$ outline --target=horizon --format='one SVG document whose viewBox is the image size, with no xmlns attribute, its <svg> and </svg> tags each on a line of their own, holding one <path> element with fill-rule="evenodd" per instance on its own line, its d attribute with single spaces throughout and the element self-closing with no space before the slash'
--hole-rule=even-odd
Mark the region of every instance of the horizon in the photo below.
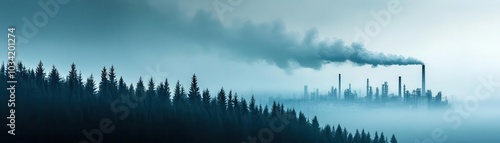
<svg viewBox="0 0 500 143">
<path fill-rule="evenodd" d="M 410 87 L 418 87 L 419 81 L 415 76 L 412 67 L 398 66 L 370 68 L 350 62 L 322 64 L 320 69 L 297 67 L 281 69 L 276 64 L 265 59 L 241 57 L 241 53 L 236 54 L 223 48 L 207 47 L 205 43 L 190 44 L 191 38 L 182 36 L 172 37 L 172 33 L 183 34 L 175 31 L 169 32 L 168 20 L 176 17 L 168 12 L 179 10 L 189 19 L 193 19 L 196 12 L 204 12 L 215 27 L 236 28 L 243 21 L 262 24 L 263 28 L 282 28 L 283 34 L 290 35 L 292 39 L 299 40 L 306 37 L 312 31 L 318 34 L 312 38 L 313 43 L 343 39 L 347 45 L 355 41 L 358 29 L 378 20 L 372 13 L 382 13 L 388 9 L 385 5 L 393 1 L 375 2 L 354 14 L 359 17 L 346 17 L 336 13 L 322 23 L 314 21 L 308 22 L 300 20 L 304 16 L 290 17 L 295 12 L 286 10 L 299 6 L 295 3 L 281 7 L 282 11 L 270 16 L 263 16 L 261 12 L 252 9 L 259 1 L 242 3 L 232 11 L 228 11 L 223 15 L 224 21 L 218 24 L 220 18 L 211 3 L 186 1 L 173 6 L 171 2 L 152 4 L 159 1 L 151 0 L 148 5 L 130 1 L 119 2 L 119 8 L 111 9 L 104 7 L 117 2 L 98 2 L 104 5 L 98 8 L 94 1 L 83 2 L 79 1 L 72 1 L 67 4 L 59 6 L 59 10 L 54 16 L 49 18 L 45 26 L 37 27 L 38 32 L 25 43 L 20 42 L 18 50 L 19 60 L 29 67 L 35 67 L 39 60 L 43 60 L 46 65 L 54 65 L 63 72 L 74 62 L 85 77 L 98 72 L 105 66 L 115 65 L 118 71 L 126 71 L 119 74 L 132 81 L 137 81 L 139 76 L 145 78 L 153 72 L 161 72 L 172 80 L 183 79 L 194 73 L 204 74 L 211 81 L 216 80 L 208 77 L 229 77 L 218 83 L 206 83 L 213 88 L 233 85 L 235 89 L 247 92 L 258 90 L 294 91 L 299 93 L 302 86 L 307 84 L 325 90 L 335 83 L 323 78 L 335 80 L 330 74 L 342 73 L 349 79 L 348 73 L 352 73 L 352 84 L 359 82 L 362 89 L 363 78 L 374 78 L 374 83 L 382 84 L 385 80 L 392 84 L 401 74 Z M 460 41 L 465 42 L 470 40 L 456 40 L 455 32 L 450 35 L 431 37 L 415 37 L 419 35 L 429 35 L 423 30 L 404 29 L 420 24 L 406 21 L 416 18 L 425 19 L 418 8 L 430 3 L 424 1 L 412 2 L 400 1 L 401 12 L 392 14 L 387 26 L 381 28 L 376 36 L 370 37 L 368 42 L 364 42 L 365 48 L 370 51 L 398 54 L 411 57 L 416 56 L 427 64 L 428 88 L 459 97 L 465 97 L 475 91 L 472 87 L 480 84 L 477 78 L 500 72 L 500 68 L 493 66 L 499 59 L 493 54 L 498 43 L 493 40 L 496 35 L 489 36 L 492 41 L 481 39 L 477 40 L 486 42 L 483 46 L 477 45 L 480 49 L 464 46 L 441 46 L 445 41 L 431 39 L 448 37 L 448 45 Z M 12 23 L 24 27 L 23 17 L 31 21 L 32 14 L 44 10 L 35 3 L 23 3 L 23 7 L 31 7 L 30 9 L 16 12 L 9 15 L 1 14 L 13 19 Z M 430 30 L 440 25 L 451 22 L 451 26 L 461 29 L 465 23 L 475 28 L 479 26 L 485 29 L 484 23 L 476 26 L 473 19 L 455 26 L 456 17 L 449 17 L 432 26 L 422 27 Z M 471 14 L 480 15 L 476 21 L 481 22 L 491 14 L 481 11 L 472 11 L 474 7 L 469 8 Z M 345 9 L 321 10 L 329 13 L 343 11 L 349 12 L 353 10 Z M 417 44 L 410 39 L 420 38 L 419 43 L 434 43 L 437 46 Z M 100 11 L 110 13 L 97 17 L 88 17 Z M 258 81 L 267 81 L 276 87 L 271 89 Z M 352 5 L 356 2 L 335 2 L 329 2 L 347 6 Z M 166 30 L 156 31 L 149 26 L 160 27 L 165 24 Z M 500 22 L 488 19 L 492 28 L 487 30 L 493 33 L 495 22 Z M 308 3 L 315 5 L 327 5 L 328 2 L 319 1 Z M 240 78 L 239 73 L 247 74 L 256 78 Z M 99 27 L 84 22 L 101 21 Z M 244 84 L 231 85 L 242 80 L 249 81 Z M 7 1 L 11 5 L 20 5 L 21 1 L 17 2 Z M 171 8 L 171 11 L 161 11 L 162 6 Z M 464 74 L 446 74 L 453 71 L 460 71 Z M 133 21 L 146 18 L 146 22 L 138 23 Z M 334 25 L 339 19 L 347 23 Z M 150 18 L 140 17 L 144 14 L 152 15 Z M 116 41 L 107 37 L 117 35 Z M 124 22 L 120 24 L 111 23 L 115 20 Z M 0 21 L 1 26 L 12 25 Z M 86 14 L 78 10 L 91 10 Z M 322 11 L 309 11 L 315 15 Z M 73 15 L 78 15 L 80 20 L 74 19 Z M 155 22 L 155 18 L 166 19 Z M 143 30 L 133 30 L 140 26 Z M 151 33 L 146 36 L 133 36 Z M 89 61 L 87 56 L 95 57 Z M 101 34 L 91 36 L 93 32 Z M 146 8 L 153 9 L 142 12 Z M 125 13 L 124 9 L 132 9 Z M 66 36 L 73 32 L 74 36 Z M 185 33 L 189 36 L 195 33 Z M 449 9 L 450 13 L 456 9 Z M 363 74 L 362 78 L 356 77 Z M 0 44 L 6 44 L 2 40 Z M 118 26 L 122 29 L 113 28 Z M 461 56 L 467 54 L 472 56 Z"/>
</svg>

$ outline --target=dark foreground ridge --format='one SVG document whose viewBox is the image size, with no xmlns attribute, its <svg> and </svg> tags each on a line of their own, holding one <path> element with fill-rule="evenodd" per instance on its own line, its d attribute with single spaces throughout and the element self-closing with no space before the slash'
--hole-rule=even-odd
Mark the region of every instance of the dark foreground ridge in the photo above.
<svg viewBox="0 0 500 143">
<path fill-rule="evenodd" d="M 112 142 L 139 142 L 143 143 L 176 142 L 246 143 L 272 142 L 277 143 L 376 143 L 397 142 L 393 134 L 390 140 L 382 133 L 371 134 L 363 130 L 350 133 L 339 125 L 320 127 L 316 116 L 311 120 L 307 119 L 302 112 L 298 113 L 293 108 L 285 109 L 283 104 L 275 103 L 270 107 L 256 104 L 253 95 L 249 102 L 231 91 L 227 92 L 222 88 L 213 97 L 207 88 L 201 92 L 198 86 L 196 75 L 193 75 L 189 91 L 185 91 L 183 86 L 177 81 L 172 92 L 167 78 L 157 86 L 152 78 L 145 84 L 141 79 L 134 85 L 127 85 L 121 77 L 118 80 L 113 66 L 108 70 L 103 67 L 100 83 L 96 84 L 92 75 L 84 81 L 73 63 L 67 77 L 61 77 L 54 65 L 46 77 L 42 62 L 34 69 L 27 68 L 19 61 L 15 74 L 17 82 L 16 87 L 16 110 L 15 137 L 6 132 L 11 128 L 2 124 L 1 128 L 0 142 L 68 142 L 89 143 Z M 0 88 L 7 89 L 7 72 L 3 63 L 0 72 Z M 2 101 L 7 101 L 10 94 L 6 91 L 2 91 L 0 96 Z M 2 107 L 0 114 L 4 119 L 11 114 Z"/>
</svg>

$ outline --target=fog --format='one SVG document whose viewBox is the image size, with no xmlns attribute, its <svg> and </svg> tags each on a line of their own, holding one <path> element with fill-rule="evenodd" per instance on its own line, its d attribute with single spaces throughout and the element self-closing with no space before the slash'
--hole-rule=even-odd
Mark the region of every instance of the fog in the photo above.
<svg viewBox="0 0 500 143">
<path fill-rule="evenodd" d="M 399 142 L 406 143 L 444 143 L 467 142 L 500 142 L 500 137 L 496 134 L 500 132 L 500 113 L 497 112 L 500 106 L 493 103 L 500 101 L 496 99 L 476 100 L 480 102 L 464 102 L 464 99 L 458 99 L 456 103 L 451 103 L 450 107 L 442 109 L 429 109 L 426 111 L 419 111 L 399 106 L 374 108 L 363 107 L 358 104 L 350 103 L 334 103 L 327 101 L 306 101 L 292 104 L 284 102 L 286 108 L 294 107 L 298 112 L 301 111 L 311 120 L 314 116 L 318 117 L 320 125 L 324 126 L 328 124 L 337 126 L 339 124 L 351 132 L 364 130 L 370 132 L 373 138 L 375 132 L 384 132 L 385 137 L 389 137 L 394 133 Z"/>
</svg>

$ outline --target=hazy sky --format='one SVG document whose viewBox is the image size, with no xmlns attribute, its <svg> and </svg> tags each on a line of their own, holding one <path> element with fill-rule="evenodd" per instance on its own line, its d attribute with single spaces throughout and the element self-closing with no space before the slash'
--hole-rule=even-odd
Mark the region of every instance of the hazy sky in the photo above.
<svg viewBox="0 0 500 143">
<path fill-rule="evenodd" d="M 17 44 L 17 59 L 34 68 L 40 59 L 44 62 L 47 71 L 54 64 L 62 74 L 66 75 L 72 61 L 86 78 L 92 73 L 98 77 L 103 66 L 109 67 L 114 64 L 118 75 L 123 76 L 127 83 L 136 82 L 140 76 L 148 78 L 152 76 L 162 78 L 167 77 L 172 84 L 177 80 L 188 87 L 192 73 L 197 73 L 201 87 L 215 90 L 223 86 L 247 95 L 264 91 L 270 91 L 288 96 L 293 93 L 301 97 L 303 86 L 308 84 L 310 88 L 319 88 L 321 93 L 326 93 L 331 85 L 337 87 L 337 75 L 343 73 L 343 88 L 352 83 L 354 89 L 364 93 L 366 78 L 370 78 L 371 84 L 378 87 L 385 81 L 389 82 L 390 92 L 397 92 L 397 79 L 399 75 L 403 76 L 403 82 L 411 89 L 420 87 L 420 67 L 415 65 L 405 66 L 379 66 L 375 68 L 369 65 L 361 65 L 350 62 L 329 62 L 324 60 L 339 61 L 350 60 L 337 57 L 366 56 L 365 51 L 375 57 L 382 51 L 386 57 L 394 59 L 406 59 L 410 57 L 423 61 L 427 69 L 427 90 L 442 91 L 445 96 L 466 96 L 474 93 L 475 87 L 479 85 L 477 78 L 490 75 L 497 79 L 500 73 L 499 58 L 500 34 L 499 1 L 491 0 L 477 1 L 391 0 L 376 1 L 366 0 L 244 0 L 240 3 L 229 3 L 225 0 L 219 0 L 219 6 L 224 5 L 231 10 L 219 16 L 213 4 L 216 0 L 113 0 L 70 0 L 65 4 L 58 4 L 58 11 L 47 14 L 37 1 L 23 0 L 3 0 L 0 4 L 0 27 L 5 29 L 9 26 L 17 27 L 17 35 L 30 41 Z M 356 41 L 357 28 L 366 32 L 366 25 L 371 25 L 370 42 L 365 44 L 362 52 L 357 52 L 351 46 L 352 41 Z M 396 3 L 397 12 L 390 13 L 390 19 L 383 23 L 377 22 L 378 17 L 372 14 L 387 12 Z M 25 23 L 34 23 L 38 32 L 26 31 Z M 352 58 L 360 61 L 377 59 Z M 356 53 L 352 55 L 338 54 L 343 52 Z M 156 74 L 157 67 L 164 74 Z M 0 45 L 7 45 L 5 40 L 1 40 Z M 404 55 L 403 57 L 386 54 Z M 378 30 L 372 24 L 380 26 Z M 43 2 L 54 0 L 39 0 Z M 43 15 L 47 15 L 46 22 Z"/>
</svg>

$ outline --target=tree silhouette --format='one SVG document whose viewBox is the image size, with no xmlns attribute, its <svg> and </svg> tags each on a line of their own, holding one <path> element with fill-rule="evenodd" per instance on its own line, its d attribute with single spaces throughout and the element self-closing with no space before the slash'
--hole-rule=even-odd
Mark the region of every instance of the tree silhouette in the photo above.
<svg viewBox="0 0 500 143">
<path fill-rule="evenodd" d="M 179 82 L 179 80 L 178 80 L 175 86 L 173 99 L 173 103 L 175 104 L 179 104 L 183 99 L 181 90 L 181 86 Z"/>
<path fill-rule="evenodd" d="M 43 84 L 45 80 L 45 72 L 43 67 L 43 63 L 40 61 L 37 66 L 35 74 L 35 78 L 38 85 L 39 86 L 43 86 L 41 87 L 45 86 Z M 3 73 L 5 69 L 4 70 L 4 66 L 2 62 L 2 67 L 1 72 L 2 70 L 2 75 L 4 75 L 4 73 Z"/>
<path fill-rule="evenodd" d="M 347 138 L 347 142 L 350 143 L 354 143 L 354 139 L 352 134 L 350 133 L 349 133 Z"/>
<path fill-rule="evenodd" d="M 315 115 L 312 121 L 312 126 L 315 131 L 318 130 L 319 132 L 319 124 L 318 120 L 316 116 Z"/>
<path fill-rule="evenodd" d="M 210 97 L 211 99 L 210 94 L 208 88 L 204 90 L 203 93 L 203 103 L 207 109 L 208 105 L 209 107 L 210 101 Z"/>
<path fill-rule="evenodd" d="M 191 102 L 193 104 L 201 101 L 201 97 L 200 92 L 198 85 L 197 79 L 195 74 L 193 74 L 191 84 L 188 95 L 189 99 Z"/>
<path fill-rule="evenodd" d="M 121 96 L 127 94 L 128 88 L 122 77 L 121 76 L 118 82 L 118 94 L 116 95 Z"/>
<path fill-rule="evenodd" d="M 91 98 L 95 96 L 97 88 L 96 87 L 95 82 L 93 76 L 94 75 L 90 75 L 89 79 L 88 77 L 85 83 L 85 91 L 86 95 L 84 95 Z"/>
<path fill-rule="evenodd" d="M 222 87 L 217 96 L 217 99 L 220 110 L 225 111 L 226 109 L 226 97 L 225 92 L 223 88 Z"/>
<path fill-rule="evenodd" d="M 138 82 L 137 82 L 135 91 L 135 95 L 140 98 L 143 98 L 147 95 L 143 94 L 145 93 L 145 87 L 142 80 L 142 77 L 140 77 Z"/>
<path fill-rule="evenodd" d="M 40 61 L 35 70 L 27 68 L 19 61 L 16 71 L 16 92 L 19 102 L 16 103 L 17 130 L 22 131 L 15 140 L 5 139 L 5 142 L 91 142 L 95 141 L 110 142 L 252 142 L 254 138 L 260 143 L 259 132 L 265 129 L 276 129 L 269 125 L 285 125 L 279 132 L 273 132 L 272 142 L 291 142 L 344 143 L 348 142 L 377 143 L 385 143 L 387 139 L 382 132 L 380 137 L 375 132 L 375 139 L 370 139 L 370 133 L 363 130 L 354 134 L 350 133 L 339 125 L 335 128 L 328 125 L 320 127 L 318 119 L 315 115 L 311 120 L 307 119 L 303 112 L 296 113 L 295 109 L 291 108 L 285 109 L 284 105 L 274 101 L 272 106 L 262 105 L 257 105 L 253 94 L 249 102 L 231 90 L 227 94 L 222 87 L 213 99 L 208 88 L 200 94 L 197 78 L 194 74 L 191 80 L 191 86 L 187 95 L 178 80 L 175 86 L 172 100 L 168 79 L 156 85 L 153 78 L 149 79 L 146 88 L 141 77 L 135 84 L 127 84 L 121 76 L 117 82 L 113 65 L 108 73 L 105 66 L 101 71 L 101 79 L 98 88 L 92 74 L 85 80 L 77 70 L 75 64 L 71 64 L 68 74 L 64 80 L 53 65 L 46 79 L 42 62 Z M 0 69 L 0 88 L 7 88 L 7 72 L 4 64 Z M 104 120 L 110 120 L 115 130 L 108 133 L 101 129 Z M 397 142 L 394 134 L 391 138 L 391 143 Z M 6 92 L 1 92 L 2 98 L 8 97 Z M 7 114 L 4 110 L 0 110 L 0 114 Z M 4 125 L 0 129 L 8 130 Z"/>
<path fill-rule="evenodd" d="M 70 95 L 74 95 L 77 87 L 78 86 L 77 83 L 77 74 L 76 65 L 73 63 L 71 66 L 71 70 L 69 72 L 68 78 L 69 82 L 68 82 L 70 93 Z"/>
<path fill-rule="evenodd" d="M 102 71 L 101 72 L 101 81 L 100 81 L 98 90 L 99 94 L 99 98 L 101 102 L 105 100 L 107 100 L 108 92 L 107 93 L 108 85 L 108 79 L 107 77 L 108 75 L 106 67 L 103 67 Z"/>
<path fill-rule="evenodd" d="M 353 138 L 353 143 L 360 143 L 361 141 L 361 136 L 358 130 L 356 130 L 356 132 Z"/>
<path fill-rule="evenodd" d="M 364 130 L 364 128 L 361 133 L 361 137 L 360 142 L 363 143 L 367 142 L 368 141 L 367 136 Z"/>
<path fill-rule="evenodd" d="M 48 79 L 49 77 L 50 91 L 51 92 L 53 96 L 58 93 L 60 86 L 60 81 L 61 79 L 59 73 L 55 67 L 54 65 L 50 73 Z"/>
<path fill-rule="evenodd" d="M 152 98 L 156 97 L 155 86 L 155 84 L 152 78 L 151 77 L 148 83 L 148 87 L 146 93 L 147 93 L 147 97 L 148 99 L 152 99 Z"/>
<path fill-rule="evenodd" d="M 383 133 L 381 133 L 380 138 L 378 143 L 386 143 L 386 139 Z"/>
<path fill-rule="evenodd" d="M 379 143 L 380 137 L 379 139 L 378 132 L 375 132 L 375 136 L 373 142 L 374 143 Z"/>
<path fill-rule="evenodd" d="M 170 105 L 171 101 L 171 93 L 170 89 L 169 85 L 170 86 L 167 78 L 166 77 L 164 84 L 164 89 L 165 89 L 163 94 L 161 95 L 164 95 L 164 100 L 166 100 L 166 104 L 169 105 Z"/>
<path fill-rule="evenodd" d="M 398 142 L 394 134 L 393 134 L 390 141 L 392 143 L 397 143 Z"/>
<path fill-rule="evenodd" d="M 118 83 L 116 82 L 118 82 L 116 78 L 116 75 L 114 66 L 112 65 L 110 69 L 109 68 L 108 78 L 109 76 L 108 83 L 108 84 L 106 88 L 106 92 L 111 95 L 109 96 L 112 98 L 116 98 L 118 96 L 117 87 Z"/>
</svg>

